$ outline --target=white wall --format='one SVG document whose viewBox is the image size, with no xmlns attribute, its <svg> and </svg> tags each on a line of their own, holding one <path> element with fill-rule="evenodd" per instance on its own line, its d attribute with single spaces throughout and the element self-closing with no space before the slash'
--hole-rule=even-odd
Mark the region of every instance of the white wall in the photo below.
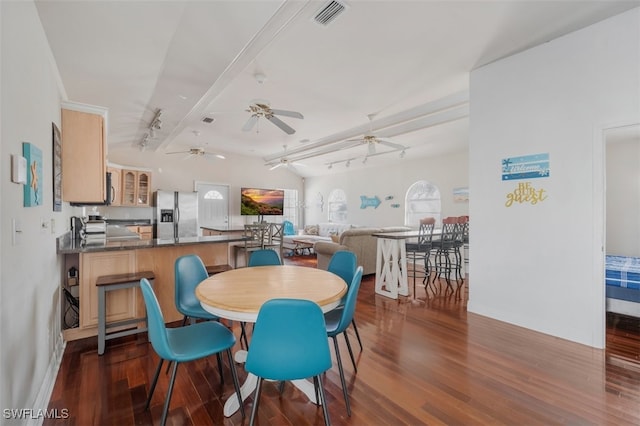
<svg viewBox="0 0 640 426">
<path fill-rule="evenodd" d="M 62 95 L 48 45 L 34 5 L 30 2 L 0 2 L 1 18 L 1 99 L 2 122 L 0 142 L 1 163 L 0 186 L 1 205 L 0 224 L 0 363 L 1 367 L 0 408 L 46 408 L 63 346 L 60 330 L 60 302 L 61 264 L 56 253 L 55 238 L 67 228 L 70 209 L 66 203 L 62 212 L 53 212 L 52 181 L 52 121 L 60 127 L 60 103 Z M 10 155 L 22 153 L 22 142 L 31 142 L 43 151 L 43 206 L 23 208 L 23 185 L 11 183 Z M 12 245 L 12 219 L 19 219 L 22 227 L 16 245 Z M 41 229 L 42 220 L 50 227 Z M 52 218 L 56 224 L 51 228 Z"/>
<path fill-rule="evenodd" d="M 418 180 L 427 180 L 440 188 L 442 204 L 442 217 L 468 215 L 468 202 L 453 202 L 453 188 L 468 187 L 468 155 L 465 151 L 437 157 L 414 160 L 400 159 L 391 167 L 374 167 L 348 172 L 337 172 L 331 175 L 322 177 L 307 178 L 305 184 L 305 224 L 312 224 L 328 222 L 327 204 L 329 193 L 334 189 L 341 189 L 345 191 L 347 198 L 348 213 L 347 222 L 359 226 L 400 226 L 404 224 L 405 195 L 409 187 Z M 360 195 L 370 197 L 377 196 L 382 202 L 377 208 L 369 207 L 362 209 Z M 324 203 L 322 210 L 319 204 L 320 196 Z M 400 208 L 392 208 L 391 204 L 400 204 Z M 394 196 L 392 200 L 384 200 L 388 196 Z"/>
<path fill-rule="evenodd" d="M 211 160 L 204 158 L 183 159 L 182 155 L 167 155 L 163 151 L 153 152 L 119 148 L 109 150 L 108 157 L 110 162 L 122 165 L 148 168 L 152 170 L 152 190 L 194 191 L 194 181 L 202 181 L 211 183 L 229 185 L 230 189 L 229 212 L 229 224 L 231 228 L 242 227 L 243 224 L 256 220 L 256 216 L 240 216 L 240 188 L 250 186 L 261 188 L 291 189 L 298 190 L 302 195 L 303 185 L 302 178 L 290 172 L 285 167 L 270 171 L 261 159 L 237 155 L 228 155 L 226 160 Z M 107 218 L 149 218 L 153 218 L 153 210 L 148 208 L 133 208 L 112 207 L 100 209 L 107 213 Z M 123 212 L 127 217 L 122 217 Z"/>
<path fill-rule="evenodd" d="M 606 254 L 640 257 L 640 140 L 631 140 L 623 142 L 607 142 L 606 147 Z"/>
<path fill-rule="evenodd" d="M 474 71 L 471 76 L 470 145 L 471 238 L 470 289 L 469 311 L 596 347 L 604 347 L 604 295 L 602 253 L 604 226 L 603 169 L 603 131 L 610 123 L 636 121 L 640 113 L 640 12 L 638 8 Z M 505 208 L 505 195 L 515 189 L 516 182 L 501 182 L 501 160 L 508 157 L 549 152 L 551 166 L 550 177 L 530 180 L 533 185 L 546 191 L 548 199 L 536 205 L 520 204 Z"/>
</svg>

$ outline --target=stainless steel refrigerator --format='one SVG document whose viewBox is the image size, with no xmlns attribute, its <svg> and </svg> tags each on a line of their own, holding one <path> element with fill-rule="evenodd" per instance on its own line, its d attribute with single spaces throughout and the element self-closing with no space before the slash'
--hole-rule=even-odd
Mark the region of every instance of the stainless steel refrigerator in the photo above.
<svg viewBox="0 0 640 426">
<path fill-rule="evenodd" d="M 154 196 L 156 231 L 156 238 L 161 239 L 172 239 L 198 236 L 198 196 L 196 192 L 155 191 Z"/>
</svg>

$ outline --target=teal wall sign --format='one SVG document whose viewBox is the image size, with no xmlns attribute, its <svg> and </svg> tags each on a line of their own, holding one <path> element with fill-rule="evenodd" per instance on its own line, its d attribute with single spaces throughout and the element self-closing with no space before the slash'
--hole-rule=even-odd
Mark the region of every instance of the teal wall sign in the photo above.
<svg viewBox="0 0 640 426">
<path fill-rule="evenodd" d="M 549 177 L 550 173 L 549 157 L 549 153 L 540 153 L 542 154 L 527 155 L 516 157 L 506 158 L 502 160 L 502 181 L 523 179 L 542 178 Z"/>
<path fill-rule="evenodd" d="M 377 208 L 381 203 L 380 199 L 376 196 L 372 197 L 367 197 L 363 195 L 359 197 L 361 198 L 361 204 L 360 209 L 364 209 L 368 207 L 372 207 Z"/>
</svg>

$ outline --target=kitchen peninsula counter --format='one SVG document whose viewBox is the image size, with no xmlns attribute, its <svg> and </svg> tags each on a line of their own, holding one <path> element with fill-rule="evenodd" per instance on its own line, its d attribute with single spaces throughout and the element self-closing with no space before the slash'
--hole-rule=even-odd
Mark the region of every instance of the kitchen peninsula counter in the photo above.
<svg viewBox="0 0 640 426">
<path fill-rule="evenodd" d="M 99 276 L 146 271 L 153 271 L 155 278 L 152 284 L 162 310 L 166 323 L 181 320 L 182 316 L 175 307 L 174 266 L 176 259 L 182 256 L 194 254 L 200 257 L 206 266 L 229 265 L 229 244 L 242 241 L 246 237 L 230 235 L 183 238 L 175 239 L 160 239 L 144 240 L 138 239 L 108 240 L 86 244 L 70 240 L 70 233 L 58 239 L 57 251 L 63 258 L 63 281 L 79 299 L 79 322 L 78 327 L 63 329 L 64 340 L 74 340 L 97 335 L 98 311 L 98 293 L 96 282 Z M 138 288 L 130 288 L 107 292 L 107 322 L 136 318 L 144 316 L 145 310 L 142 296 Z M 77 279 L 69 279 L 71 270 L 77 271 Z M 63 297 L 62 311 L 66 313 L 66 301 Z M 69 286 L 70 282 L 78 285 Z"/>
<path fill-rule="evenodd" d="M 153 239 L 149 240 L 133 239 L 122 240 L 114 239 L 107 239 L 99 242 L 93 241 L 89 243 L 71 239 L 68 234 L 59 238 L 57 244 L 57 253 L 62 254 L 85 253 L 124 250 L 146 249 L 150 248 L 202 244 L 227 244 L 233 242 L 241 242 L 248 238 L 241 235 L 230 235 L 225 235 L 194 237 L 187 237 L 175 239 Z"/>
</svg>

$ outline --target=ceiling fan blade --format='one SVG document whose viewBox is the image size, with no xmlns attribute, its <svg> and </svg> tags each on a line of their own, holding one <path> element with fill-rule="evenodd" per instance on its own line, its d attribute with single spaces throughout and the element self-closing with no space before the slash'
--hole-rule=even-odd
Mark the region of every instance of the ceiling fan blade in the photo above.
<svg viewBox="0 0 640 426">
<path fill-rule="evenodd" d="M 168 152 L 165 154 L 177 154 L 190 153 L 190 151 L 178 151 L 174 152 Z"/>
<path fill-rule="evenodd" d="M 401 145 L 388 141 L 379 139 L 378 142 L 383 145 L 399 150 L 405 149 L 405 147 Z"/>
<path fill-rule="evenodd" d="M 271 171 L 276 169 L 283 165 L 283 163 L 279 163 L 271 167 L 270 168 L 269 170 Z"/>
<path fill-rule="evenodd" d="M 267 116 L 266 118 L 286 133 L 290 135 L 295 133 L 295 130 L 282 121 L 276 117 L 271 115 L 272 116 Z"/>
<path fill-rule="evenodd" d="M 295 118 L 302 119 L 304 118 L 302 114 L 298 112 L 292 111 L 273 109 L 271 111 L 273 114 L 291 117 Z"/>
<path fill-rule="evenodd" d="M 288 165 L 289 171 L 290 169 L 293 173 L 298 174 L 299 174 L 299 172 L 295 166 L 293 164 L 289 163 Z"/>
<path fill-rule="evenodd" d="M 242 128 L 242 131 L 251 131 L 253 127 L 254 127 L 258 120 L 258 116 L 256 115 L 252 115 L 247 121 Z"/>
</svg>

